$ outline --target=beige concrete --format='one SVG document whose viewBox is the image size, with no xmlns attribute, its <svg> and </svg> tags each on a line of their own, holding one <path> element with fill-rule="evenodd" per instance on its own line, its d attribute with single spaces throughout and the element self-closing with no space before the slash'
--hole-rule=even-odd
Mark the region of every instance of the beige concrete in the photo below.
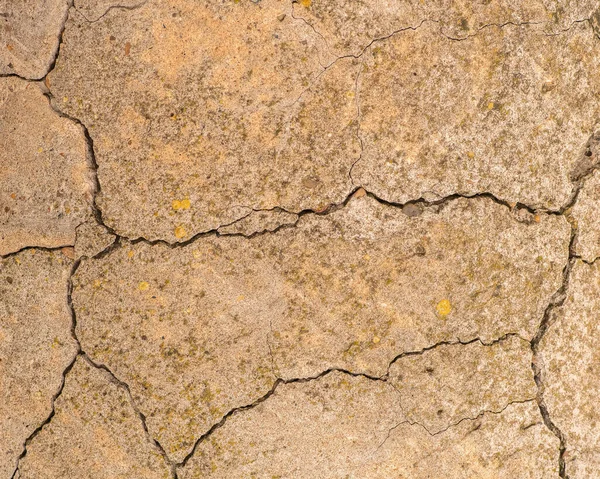
<svg viewBox="0 0 600 479">
<path fill-rule="evenodd" d="M 600 282 L 599 158 L 600 124 L 600 8 L 591 0 L 371 0 L 0 0 L 0 479 L 145 478 L 380 479 L 595 479 L 600 468 L 596 322 Z"/>
</svg>

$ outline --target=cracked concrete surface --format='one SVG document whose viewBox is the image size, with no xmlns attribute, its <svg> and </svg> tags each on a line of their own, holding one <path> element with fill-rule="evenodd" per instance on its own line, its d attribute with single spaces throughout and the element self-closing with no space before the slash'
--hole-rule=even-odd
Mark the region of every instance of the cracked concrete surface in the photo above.
<svg viewBox="0 0 600 479">
<path fill-rule="evenodd" d="M 593 479 L 600 473 L 596 313 L 600 283 L 599 161 L 600 121 L 600 9 L 587 0 L 454 2 L 305 0 L 61 0 L 0 0 L 0 479 L 52 478 L 478 478 Z"/>
</svg>

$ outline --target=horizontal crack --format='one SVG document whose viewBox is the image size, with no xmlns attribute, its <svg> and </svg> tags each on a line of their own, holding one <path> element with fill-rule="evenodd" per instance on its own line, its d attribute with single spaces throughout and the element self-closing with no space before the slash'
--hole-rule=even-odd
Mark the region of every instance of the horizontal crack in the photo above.
<svg viewBox="0 0 600 479">
<path fill-rule="evenodd" d="M 491 346 L 495 344 L 506 340 L 511 337 L 517 337 L 524 341 L 529 342 L 522 338 L 517 333 L 508 333 L 487 343 L 479 338 L 475 338 L 468 341 L 443 341 L 417 351 L 404 352 L 396 356 L 388 365 L 386 373 L 379 377 L 363 373 L 354 372 L 341 368 L 330 368 L 323 371 L 316 375 L 302 378 L 288 378 L 290 379 L 277 378 L 269 391 L 251 403 L 243 406 L 239 406 L 232 409 L 223 416 L 219 421 L 215 423 L 203 434 L 198 438 L 189 454 L 180 462 L 176 464 L 176 468 L 184 467 L 194 455 L 199 445 L 218 429 L 222 427 L 231 416 L 240 412 L 252 409 L 264 402 L 274 394 L 280 385 L 299 383 L 304 383 L 318 380 L 332 373 L 336 372 L 348 375 L 354 377 L 362 377 L 371 381 L 379 381 L 388 383 L 389 377 L 389 371 L 392 365 L 402 357 L 416 355 L 421 355 L 438 347 L 446 345 L 465 345 L 478 342 L 485 346 Z M 510 403 L 498 412 L 490 411 L 483 411 L 473 418 L 463 418 L 440 431 L 432 433 L 424 426 L 416 422 L 411 422 L 411 424 L 422 426 L 431 436 L 439 434 L 460 423 L 465 420 L 474 420 L 486 413 L 501 413 L 508 405 L 520 402 L 526 402 L 536 400 L 533 398 L 522 401 L 514 401 Z"/>
</svg>

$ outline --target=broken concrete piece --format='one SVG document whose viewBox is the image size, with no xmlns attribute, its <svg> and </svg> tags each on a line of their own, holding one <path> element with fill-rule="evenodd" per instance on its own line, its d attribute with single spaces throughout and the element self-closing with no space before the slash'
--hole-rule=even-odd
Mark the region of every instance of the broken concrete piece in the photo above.
<svg viewBox="0 0 600 479">
<path fill-rule="evenodd" d="M 90 215 L 93 190 L 92 173 L 87 162 L 87 146 L 83 130 L 71 120 L 61 117 L 53 111 L 37 84 L 11 77 L 0 80 L 0 255 L 8 254 L 29 246 L 46 247 L 56 247 L 74 244 L 76 227 Z"/>
<path fill-rule="evenodd" d="M 542 340 L 539 348 L 543 366 L 544 399 L 551 419 L 566 438 L 566 452 L 564 458 L 568 477 L 572 479 L 582 479 L 594 476 L 600 468 L 600 436 L 598 432 L 598 423 L 600 416 L 597 406 L 598 391 L 600 387 L 598 342 L 600 338 L 600 332 L 594 319 L 600 304 L 600 264 L 589 265 L 577 259 L 572 269 L 564 305 L 555 310 L 552 323 Z"/>
<path fill-rule="evenodd" d="M 575 188 L 570 176 L 584 154 L 587 141 L 596 128 L 600 112 L 600 105 L 588 100 L 600 93 L 600 77 L 596 68 L 600 62 L 600 45 L 589 22 L 576 23 L 556 35 L 546 34 L 543 25 L 492 25 L 459 42 L 439 34 L 437 25 L 427 21 L 416 29 L 403 31 L 384 41 L 374 43 L 361 58 L 364 63 L 359 80 L 358 99 L 361 114 L 359 130 L 364 150 L 351 174 L 354 182 L 385 200 L 402 203 L 420 198 L 435 200 L 457 193 L 467 195 L 487 192 L 512 203 L 520 202 L 535 208 L 558 210 L 570 201 Z"/>
<path fill-rule="evenodd" d="M 486 198 L 456 199 L 436 207 L 425 207 L 419 216 L 408 216 L 399 208 L 385 205 L 368 196 L 356 195 L 345 207 L 325 215 L 304 214 L 295 226 L 248 239 L 240 236 L 205 236 L 184 247 L 142 243 L 123 244 L 95 261 L 83 261 L 74 279 L 73 301 L 78 320 L 76 333 L 85 351 L 130 385 L 134 399 L 148 419 L 149 431 L 177 461 L 186 456 L 196 440 L 229 411 L 254 402 L 268 392 L 278 376 L 286 379 L 313 377 L 332 367 L 383 377 L 391 361 L 402 352 L 418 351 L 444 341 L 492 341 L 512 332 L 529 341 L 537 331 L 549 300 L 562 283 L 562 271 L 567 261 L 570 228 L 563 216 L 542 215 L 528 224 L 515 220 L 507 207 Z M 514 372 L 516 386 L 521 387 L 523 376 Z M 500 403 L 490 401 L 491 410 Z M 529 394 L 531 384 L 522 387 Z M 452 406 L 461 415 L 461 406 Z"/>
<path fill-rule="evenodd" d="M 437 434 L 467 418 L 474 419 L 484 412 L 498 413 L 511 403 L 535 399 L 537 391 L 531 368 L 531 356 L 530 343 L 516 336 L 510 336 L 489 346 L 477 341 L 467 344 L 442 345 L 418 355 L 410 355 L 400 358 L 391 365 L 389 381 L 400 394 L 405 417 L 412 423 L 419 423 L 430 433 Z"/>
<path fill-rule="evenodd" d="M 105 227 L 90 219 L 77 227 L 76 234 L 76 240 L 74 250 L 75 257 L 80 258 L 83 256 L 90 258 L 102 252 L 115 242 L 115 235 L 109 232 Z"/>
<path fill-rule="evenodd" d="M 558 464 L 556 457 L 560 442 L 545 428 L 535 402 L 510 405 L 497 414 L 486 413 L 474 420 L 467 420 L 433 437 L 421 426 L 407 423 L 397 405 L 402 396 L 386 383 L 334 372 L 316 380 L 280 385 L 269 399 L 249 410 L 236 412 L 197 447 L 195 453 L 178 475 L 183 479 L 249 477 L 309 478 L 322 477 L 344 477 L 429 479 L 443 473 L 444 477 L 467 479 L 474 477 L 507 479 L 517 477 L 531 479 L 558 477 Z"/>
<path fill-rule="evenodd" d="M 164 479 L 171 478 L 170 470 L 159 450 L 146 435 L 141 421 L 132 406 L 124 388 L 113 381 L 109 373 L 91 366 L 84 358 L 79 357 L 66 378 L 64 389 L 55 402 L 55 416 L 33 439 L 27 448 L 27 453 L 21 461 L 19 467 L 21 479 L 36 479 L 40 478 L 57 479 L 69 478 L 110 479 L 138 478 L 143 479 Z"/>
<path fill-rule="evenodd" d="M 67 15 L 70 0 L 45 0 L 41 2 L 22 0 L 0 0 L 0 75 L 14 74 L 29 79 L 41 79 L 46 75 L 53 64 L 58 51 L 60 36 Z"/>
<path fill-rule="evenodd" d="M 361 153 L 356 131 L 357 112 L 355 91 L 359 62 L 347 57 L 324 72 L 317 55 L 318 35 L 307 25 L 281 13 L 291 13 L 291 3 L 283 0 L 244 1 L 236 2 L 177 0 L 168 3 L 152 0 L 133 10 L 111 9 L 98 22 L 90 23 L 76 15 L 69 16 L 59 59 L 48 80 L 58 108 L 84 122 L 93 140 L 101 190 L 97 199 L 106 224 L 125 237 L 176 242 L 186 241 L 200 232 L 216 229 L 245 216 L 250 209 L 264 210 L 279 207 L 295 212 L 307 209 L 321 210 L 344 199 L 352 188 L 348 172 Z"/>
<path fill-rule="evenodd" d="M 71 313 L 67 303 L 68 282 L 73 262 L 60 252 L 27 250 L 0 260 L 0 432 L 0 478 L 11 478 L 26 440 L 50 415 L 54 398 L 60 389 L 64 371 L 77 353 L 77 344 L 71 336 Z"/>
<path fill-rule="evenodd" d="M 249 215 L 230 225 L 225 226 L 218 229 L 219 234 L 240 234 L 246 236 L 250 236 L 257 233 L 267 232 L 271 232 L 285 225 L 294 225 L 298 219 L 298 215 L 278 209 L 267 211 L 252 211 Z"/>
</svg>

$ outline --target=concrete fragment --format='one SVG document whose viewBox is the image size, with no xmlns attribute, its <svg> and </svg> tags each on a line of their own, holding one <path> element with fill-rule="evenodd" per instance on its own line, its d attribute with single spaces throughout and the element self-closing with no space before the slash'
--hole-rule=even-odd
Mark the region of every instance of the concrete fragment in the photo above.
<svg viewBox="0 0 600 479">
<path fill-rule="evenodd" d="M 50 106 L 37 84 L 11 77 L 0 80 L 0 256 L 17 251 L 27 246 L 56 247 L 75 244 L 75 229 L 92 213 L 90 206 L 93 192 L 92 173 L 87 164 L 87 146 L 82 129 L 69 119 L 60 117 Z"/>
<path fill-rule="evenodd" d="M 190 461 L 177 474 L 183 479 L 248 477 L 309 478 L 321 477 L 336 478 L 356 477 L 429 479 L 440 475 L 460 479 L 469 479 L 473 477 L 507 479 L 516 477 L 530 479 L 557 477 L 558 440 L 546 429 L 534 402 L 511 405 L 498 414 L 487 413 L 475 420 L 467 420 L 438 435 L 432 435 L 419 425 L 410 425 L 403 417 L 397 406 L 398 395 L 387 383 L 334 373 L 314 381 L 281 385 L 270 398 L 250 410 L 234 414 L 198 446 Z"/>
<path fill-rule="evenodd" d="M 69 16 L 60 57 L 48 80 L 58 108 L 85 123 L 94 142 L 101 191 L 97 198 L 106 224 L 125 237 L 185 241 L 198 233 L 218 228 L 245 216 L 250 209 L 265 210 L 280 207 L 293 212 L 309 209 L 319 210 L 343 200 L 352 188 L 348 171 L 361 152 L 356 132 L 356 109 L 355 89 L 359 63 L 348 57 L 325 71 L 316 54 L 318 36 L 307 24 L 300 24 L 289 15 L 279 21 L 280 13 L 291 12 L 291 3 L 283 0 L 244 1 L 236 2 L 181 0 L 166 2 L 153 0 L 136 9 L 111 9 L 98 22 L 90 23 L 76 15 Z"/>
<path fill-rule="evenodd" d="M 66 18 L 70 2 L 69 0 L 45 0 L 41 2 L 25 0 L 0 0 L 0 75 L 13 74 L 29 79 L 42 79 L 48 72 L 54 60 L 59 47 L 59 37 Z"/>
<path fill-rule="evenodd" d="M 500 412 L 510 403 L 535 399 L 537 391 L 531 368 L 531 354 L 529 342 L 513 336 L 491 345 L 484 345 L 478 341 L 468 344 L 443 345 L 419 355 L 411 355 L 400 358 L 390 368 L 390 382 L 400 394 L 404 414 L 409 421 L 423 425 L 431 434 L 436 434 L 467 418 L 474 419 L 484 412 Z"/>
<path fill-rule="evenodd" d="M 384 205 L 369 196 L 356 195 L 345 207 L 325 215 L 302 215 L 296 227 L 247 239 L 241 236 L 203 237 L 184 247 L 139 243 L 122 245 L 96 261 L 84 261 L 75 275 L 73 297 L 78 320 L 77 334 L 85 351 L 130 384 L 133 396 L 148 419 L 149 430 L 178 461 L 189 452 L 195 440 L 230 410 L 252 403 L 270 390 L 277 376 L 288 379 L 314 376 L 332 367 L 382 376 L 399 353 L 421 350 L 444 341 L 491 341 L 511 332 L 529 340 L 535 335 L 549 300 L 562 283 L 562 271 L 567 260 L 570 228 L 563 216 L 543 215 L 531 224 L 515 221 L 508 208 L 486 198 L 458 199 L 436 207 L 425 208 L 420 216 L 409 217 L 399 208 Z"/>
<path fill-rule="evenodd" d="M 109 232 L 105 227 L 90 219 L 77 227 L 76 234 L 76 240 L 74 249 L 74 253 L 77 258 L 85 256 L 90 258 L 108 248 L 115 240 L 115 235 Z"/>
<path fill-rule="evenodd" d="M 0 478 L 5 479 L 12 477 L 27 437 L 47 419 L 51 412 L 53 399 L 60 389 L 63 373 L 76 354 L 77 346 L 71 335 L 71 314 L 67 304 L 68 280 L 71 271 L 72 261 L 60 252 L 49 252 L 28 250 L 7 258 L 0 260 L 0 432 Z"/>
<path fill-rule="evenodd" d="M 352 180 L 385 200 L 402 203 L 420 198 L 435 200 L 457 193 L 467 195 L 487 192 L 512 203 L 520 202 L 531 207 L 557 210 L 568 203 L 574 190 L 571 173 L 579 163 L 600 116 L 600 106 L 588 99 L 600 94 L 600 45 L 589 22 L 576 23 L 556 35 L 548 35 L 543 25 L 492 25 L 459 42 L 439 34 L 437 24 L 427 22 L 415 30 L 403 31 L 384 41 L 374 43 L 363 55 L 364 66 L 359 80 L 360 134 L 364 147 L 361 159 L 352 170 Z"/>
<path fill-rule="evenodd" d="M 92 366 L 80 356 L 67 376 L 64 388 L 55 405 L 55 416 L 33 439 L 27 448 L 27 453 L 21 461 L 19 467 L 21 479 L 61 479 L 65 478 L 114 479 L 138 478 L 143 479 L 166 479 L 171 477 L 170 471 L 158 449 L 146 436 L 141 421 L 132 406 L 125 390 L 113 381 L 109 373 Z"/>
<path fill-rule="evenodd" d="M 600 468 L 600 436 L 597 431 L 600 418 L 597 406 L 597 393 L 600 387 L 598 370 L 600 362 L 597 344 L 600 339 L 600 332 L 595 319 L 597 310 L 600 306 L 600 264 L 589 265 L 577 260 L 572 270 L 564 305 L 555 311 L 554 320 L 540 343 L 540 355 L 543 367 L 544 398 L 551 419 L 565 437 L 567 449 L 565 455 L 566 471 L 570 479 L 582 479 L 593 477 Z"/>
</svg>

